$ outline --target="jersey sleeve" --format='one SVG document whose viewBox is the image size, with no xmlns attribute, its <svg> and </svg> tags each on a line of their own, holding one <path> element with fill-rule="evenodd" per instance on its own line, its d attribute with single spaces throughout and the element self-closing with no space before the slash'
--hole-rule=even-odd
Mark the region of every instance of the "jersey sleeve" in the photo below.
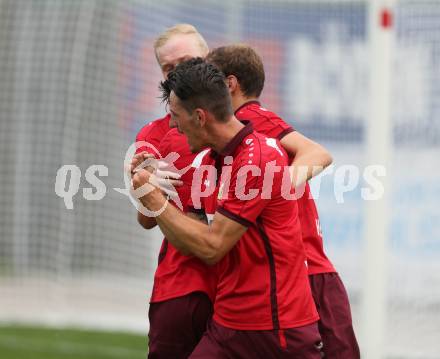
<svg viewBox="0 0 440 359">
<path fill-rule="evenodd" d="M 276 114 L 272 112 L 261 107 L 256 108 L 252 107 L 253 108 L 244 109 L 237 113 L 236 117 L 240 120 L 249 120 L 253 123 L 254 130 L 267 136 L 273 138 L 280 140 L 286 135 L 291 132 L 295 131 L 295 129 Z"/>
<path fill-rule="evenodd" d="M 295 129 L 278 116 L 275 115 L 270 117 L 268 121 L 261 122 L 260 126 L 254 129 L 268 137 L 275 138 L 281 140 L 285 136 L 290 133 L 295 131 Z"/>
<path fill-rule="evenodd" d="M 262 198 L 263 186 L 263 177 L 262 161 L 258 158 L 258 162 L 245 155 L 237 163 L 233 165 L 230 184 L 228 189 L 219 188 L 217 212 L 247 227 L 252 226 L 266 206 L 269 200 Z"/>
</svg>

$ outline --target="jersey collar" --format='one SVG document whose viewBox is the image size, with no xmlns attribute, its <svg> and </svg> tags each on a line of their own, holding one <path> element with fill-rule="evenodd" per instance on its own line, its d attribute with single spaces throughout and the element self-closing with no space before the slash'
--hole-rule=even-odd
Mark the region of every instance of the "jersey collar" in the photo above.
<svg viewBox="0 0 440 359">
<path fill-rule="evenodd" d="M 237 109 L 234 113 L 235 115 L 242 109 L 247 106 L 252 105 L 250 104 L 255 104 L 260 105 L 260 102 L 256 100 L 253 100 L 246 102 L 242 104 L 242 105 L 237 108 Z"/>
<path fill-rule="evenodd" d="M 251 122 L 249 121 L 240 121 L 245 125 L 231 140 L 219 153 L 223 156 L 228 156 L 232 155 L 245 138 L 253 132 L 253 126 Z"/>
</svg>

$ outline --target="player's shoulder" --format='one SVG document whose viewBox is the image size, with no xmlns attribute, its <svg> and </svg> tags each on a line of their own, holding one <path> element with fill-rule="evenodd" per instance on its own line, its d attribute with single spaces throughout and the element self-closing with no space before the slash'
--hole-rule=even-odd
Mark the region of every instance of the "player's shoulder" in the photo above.
<svg viewBox="0 0 440 359">
<path fill-rule="evenodd" d="M 155 126 L 159 127 L 165 131 L 167 132 L 171 129 L 169 125 L 169 124 L 171 116 L 169 113 L 164 116 L 164 117 L 157 119 L 153 121 L 155 125 Z"/>
<path fill-rule="evenodd" d="M 255 130 L 259 131 L 266 134 L 279 138 L 287 132 L 289 131 L 293 131 L 293 127 L 285 121 L 276 113 L 260 105 L 260 103 L 256 101 L 252 101 L 238 109 L 236 113 L 236 117 L 240 120 L 248 120 L 252 122 Z"/>
<path fill-rule="evenodd" d="M 250 101 L 244 105 L 236 111 L 236 115 L 241 118 L 245 118 L 248 117 L 249 119 L 254 118 L 259 118 L 263 117 L 268 119 L 273 118 L 281 119 L 281 117 L 279 116 L 274 112 L 264 107 L 257 101 Z"/>
<path fill-rule="evenodd" d="M 193 156 L 190 150 L 189 145 L 186 138 L 184 134 L 180 133 L 176 128 L 171 128 L 162 138 L 159 147 L 160 153 L 166 153 L 175 152 L 179 153 L 181 157 L 185 156 L 189 158 Z"/>
<path fill-rule="evenodd" d="M 170 116 L 168 113 L 167 115 L 161 118 L 156 119 L 148 123 L 141 128 L 138 132 L 136 138 L 142 140 L 149 136 L 154 132 L 160 133 L 160 135 L 163 135 L 167 133 L 170 129 L 169 124 Z"/>
<path fill-rule="evenodd" d="M 288 157 L 277 139 L 268 137 L 264 134 L 254 131 L 244 139 L 241 145 L 241 149 L 237 158 L 239 165 L 254 164 L 263 166 L 266 163 L 281 158 Z"/>
<path fill-rule="evenodd" d="M 178 128 L 170 128 L 164 136 L 163 139 L 163 141 L 169 141 L 176 140 L 176 139 L 180 140 L 185 138 L 183 134 L 179 133 L 180 132 L 176 129 Z"/>
<path fill-rule="evenodd" d="M 147 124 L 140 129 L 136 136 L 136 153 L 145 152 L 143 151 L 154 153 L 156 153 L 162 139 L 169 130 L 169 121 L 170 115 L 167 115 L 162 118 L 157 119 Z"/>
</svg>

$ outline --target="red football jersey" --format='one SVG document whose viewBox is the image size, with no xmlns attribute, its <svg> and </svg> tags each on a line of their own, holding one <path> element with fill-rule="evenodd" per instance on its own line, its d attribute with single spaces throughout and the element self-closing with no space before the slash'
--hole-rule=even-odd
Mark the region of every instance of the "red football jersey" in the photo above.
<svg viewBox="0 0 440 359">
<path fill-rule="evenodd" d="M 311 195 L 309 184 L 306 184 L 304 193 L 297 201 L 298 205 L 299 219 L 301 224 L 302 236 L 307 256 L 308 272 L 310 274 L 327 273 L 336 272 L 335 268 L 325 254 L 323 246 L 322 234 L 320 229 L 319 218 L 314 199 Z M 251 121 L 254 127 L 255 131 L 280 140 L 286 135 L 295 130 L 285 122 L 276 114 L 262 107 L 258 101 L 250 101 L 237 109 L 235 115 L 240 120 L 247 120 Z"/>
<path fill-rule="evenodd" d="M 152 146 L 142 144 L 137 145 L 136 154 L 143 152 L 147 152 L 156 155 L 156 151 L 159 147 L 160 143 L 164 137 L 166 133 L 170 130 L 169 122 L 171 115 L 167 114 L 165 117 L 155 120 L 142 127 L 138 133 L 136 137 L 136 142 L 144 141 L 148 143 Z"/>
<path fill-rule="evenodd" d="M 206 293 L 214 302 L 215 291 L 217 282 L 216 278 L 214 268 L 206 265 L 196 257 L 183 255 L 164 238 L 159 256 L 158 266 L 155 273 L 151 302 L 158 302 L 182 296 L 192 292 L 200 291 Z M 181 177 L 184 186 L 176 187 L 184 212 L 190 196 L 191 185 L 194 169 L 191 165 L 196 155 L 191 153 L 186 137 L 175 129 L 171 129 L 163 138 L 158 149 L 163 158 L 173 158 L 176 154 L 179 155 L 172 165 L 178 170 L 188 169 Z"/>
<path fill-rule="evenodd" d="M 296 201 L 285 200 L 281 195 L 282 171 L 273 174 L 272 185 L 267 186 L 265 174 L 266 166 L 271 163 L 284 168 L 287 164 L 287 155 L 277 141 L 255 132 L 249 122 L 224 149 L 220 155 L 211 152 L 203 157 L 203 161 L 194 174 L 196 186 L 201 186 L 199 191 L 192 191 L 190 204 L 197 210 L 203 209 L 210 219 L 216 211 L 247 227 L 246 232 L 226 256 L 217 264 L 218 282 L 214 308 L 214 320 L 227 327 L 239 330 L 265 330 L 295 328 L 318 321 L 318 316 L 311 294 L 305 262 L 306 258 L 302 241 Z M 214 165 L 219 171 L 212 177 L 205 169 Z M 199 193 L 212 192 L 208 197 L 195 198 Z M 229 181 L 223 175 L 230 172 Z M 269 188 L 269 196 L 262 194 Z M 229 163 L 232 159 L 232 165 L 224 166 Z"/>
</svg>

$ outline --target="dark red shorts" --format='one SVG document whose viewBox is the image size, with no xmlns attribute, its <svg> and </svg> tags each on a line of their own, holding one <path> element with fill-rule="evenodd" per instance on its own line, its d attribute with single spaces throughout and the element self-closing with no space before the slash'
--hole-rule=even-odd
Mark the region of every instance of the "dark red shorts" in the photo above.
<svg viewBox="0 0 440 359">
<path fill-rule="evenodd" d="M 325 358 L 332 359 L 359 359 L 360 355 L 359 348 L 352 325 L 352 320 L 350 306 L 347 293 L 338 273 L 322 273 L 322 274 L 309 275 L 309 279 L 313 297 L 320 317 L 318 324 L 323 343 L 323 350 L 325 354 Z"/>
<path fill-rule="evenodd" d="M 190 357 L 192 359 L 221 359 L 225 358 L 242 359 L 269 359 L 273 358 L 280 359 L 284 358 L 295 359 L 321 359 L 321 340 L 316 323 L 305 326 L 281 331 L 273 330 L 246 331 L 227 328 L 211 320 L 208 324 L 208 329 L 200 342 Z"/>
<path fill-rule="evenodd" d="M 184 296 L 156 303 L 151 303 L 149 310 L 150 331 L 149 332 L 149 359 L 173 359 L 188 358 L 201 339 L 206 330 L 207 322 L 212 316 L 212 304 L 208 296 L 201 292 L 195 292 Z"/>
</svg>

